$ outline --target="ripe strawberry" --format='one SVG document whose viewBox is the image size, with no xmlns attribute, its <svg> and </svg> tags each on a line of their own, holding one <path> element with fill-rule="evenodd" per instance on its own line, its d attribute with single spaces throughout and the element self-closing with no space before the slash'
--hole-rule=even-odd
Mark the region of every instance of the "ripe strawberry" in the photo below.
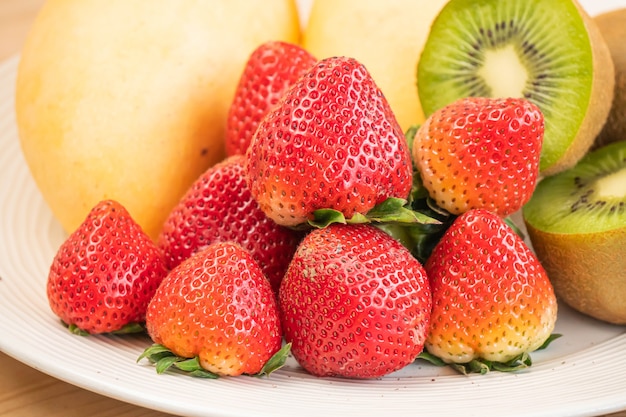
<svg viewBox="0 0 626 417">
<path fill-rule="evenodd" d="M 286 341 L 292 343 L 292 353 L 301 366 L 314 375 L 359 378 L 372 378 L 379 377 L 400 369 L 413 361 L 422 350 L 428 329 L 431 306 L 431 295 L 428 281 L 422 266 L 400 243 L 376 227 L 365 224 L 349 225 L 334 223 L 325 228 L 314 230 L 304 238 L 291 263 L 279 290 L 279 307 Z"/>
<path fill-rule="evenodd" d="M 482 208 L 490 210 L 504 217 L 520 209 L 530 198 L 535 188 L 539 171 L 539 162 L 544 130 L 544 118 L 538 107 L 524 99 L 511 98 L 503 99 L 469 97 L 457 101 L 433 113 L 416 133 L 412 148 L 413 160 L 430 195 L 438 205 L 453 214 L 461 214 L 473 208 Z"/>
<path fill-rule="evenodd" d="M 236 243 L 226 242 L 211 245 L 196 253 L 172 270 L 163 281 L 147 308 L 146 327 L 154 342 L 165 346 L 178 356 L 192 358 L 197 356 L 201 367 L 217 375 L 256 374 L 281 347 L 282 337 L 276 300 L 270 285 L 260 268 L 247 251 Z"/>
<path fill-rule="evenodd" d="M 435 247 L 425 266 L 431 284 L 433 303 L 430 332 L 426 344 L 427 351 L 448 363 L 479 365 L 478 369 L 484 370 L 490 366 L 487 361 L 497 362 L 496 367 L 507 363 L 523 366 L 522 359 L 518 365 L 516 359 L 523 358 L 546 342 L 554 328 L 557 314 L 557 302 L 550 282 L 545 271 L 535 256 L 517 234 L 497 214 L 481 209 L 469 211 L 458 217 Z"/>
<path fill-rule="evenodd" d="M 353 59 L 344 57 L 332 57 L 320 61 L 286 91 L 283 97 L 261 122 L 248 151 L 247 169 L 249 186 L 253 196 L 267 215 L 279 224 L 292 226 L 307 222 L 315 210 L 326 208 L 337 210 L 349 219 L 356 213 L 363 214 L 389 197 L 407 198 L 412 185 L 412 167 L 407 142 L 385 98 L 363 65 Z"/>
<path fill-rule="evenodd" d="M 50 268 L 47 284 L 47 295 L 51 309 L 66 324 L 74 331 L 94 334 L 120 331 L 127 326 L 144 321 L 147 305 L 167 272 L 164 262 L 158 249 L 151 239 L 131 217 L 125 208 L 116 201 L 108 200 L 99 203 L 93 208 L 79 228 L 70 235 L 60 247 Z"/>
<path fill-rule="evenodd" d="M 247 185 L 243 167 L 245 157 L 241 155 L 234 155 L 210 168 L 195 181 L 168 217 L 157 240 L 157 244 L 162 251 L 168 268 L 172 269 L 193 253 L 214 242 L 235 241 L 249 251 L 258 263 L 276 291 L 301 238 L 301 233 L 278 225 L 266 216 L 252 197 Z"/>
<path fill-rule="evenodd" d="M 305 72 L 315 64 L 316 60 L 310 53 L 298 45 L 288 43 L 280 41 L 270 41 L 261 45 L 250 55 L 240 79 L 228 114 L 225 135 L 226 140 L 225 145 L 227 155 L 245 154 L 259 123 L 262 118 L 277 102 L 287 89 L 291 85 Z"/>
</svg>

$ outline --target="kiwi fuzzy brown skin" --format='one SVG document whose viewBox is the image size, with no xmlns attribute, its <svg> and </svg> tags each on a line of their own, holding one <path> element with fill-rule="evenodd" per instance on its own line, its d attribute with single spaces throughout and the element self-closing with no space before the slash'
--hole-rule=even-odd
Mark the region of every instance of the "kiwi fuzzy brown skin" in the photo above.
<svg viewBox="0 0 626 417">
<path fill-rule="evenodd" d="M 567 304 L 580 312 L 600 320 L 615 324 L 626 324 L 626 227 L 608 232 L 587 234 L 557 234 L 544 232 L 526 223 L 527 232 L 539 260 L 546 270 L 558 297 Z"/>
<path fill-rule="evenodd" d="M 554 177 L 546 179 L 544 185 L 540 183 L 532 199 L 522 210 L 523 220 L 532 246 L 549 277 L 559 299 L 582 313 L 606 322 L 622 325 L 626 323 L 626 141 L 619 141 L 600 148 L 590 153 L 575 167 Z"/>
<path fill-rule="evenodd" d="M 615 79 L 614 96 L 611 109 L 607 120 L 602 130 L 595 140 L 592 149 L 596 149 L 610 143 L 621 140 L 626 140 L 626 42 L 623 41 L 626 39 L 626 8 L 622 8 L 595 16 L 594 21 L 599 29 L 610 51 L 614 65 L 615 73 Z"/>
<path fill-rule="evenodd" d="M 594 74 L 590 98 L 587 113 L 578 131 L 577 135 L 559 161 L 548 168 L 542 170 L 542 176 L 548 176 L 566 170 L 574 166 L 592 147 L 596 138 L 604 127 L 610 112 L 613 100 L 615 84 L 615 69 L 610 50 L 598 26 L 578 2 L 574 0 L 573 2 L 578 9 L 588 33 L 593 53 L 593 70 Z"/>
<path fill-rule="evenodd" d="M 568 140 L 561 143 L 562 138 L 550 139 L 565 130 L 555 126 L 550 136 L 547 127 L 545 141 L 550 142 L 549 146 L 544 146 L 540 168 L 542 177 L 553 175 L 572 167 L 588 152 L 607 119 L 613 98 L 615 78 L 613 61 L 608 47 L 595 22 L 577 1 L 573 0 L 569 3 L 559 2 L 560 11 L 572 16 L 578 11 L 580 22 L 585 29 L 591 52 L 591 82 L 584 85 L 589 94 L 585 104 L 580 111 L 586 112 L 576 119 L 575 125 L 568 127 L 571 133 L 567 136 Z M 452 92 L 441 94 L 442 90 L 450 88 L 450 68 L 441 68 L 441 60 L 430 61 L 428 55 L 444 55 L 437 47 L 431 48 L 425 59 L 424 54 L 428 48 L 428 40 L 419 62 L 417 74 L 418 89 L 423 108 L 427 116 L 440 107 L 459 97 L 451 97 Z M 468 0 L 456 0 L 454 4 L 450 1 L 433 23 L 433 29 L 441 18 L 440 32 L 452 31 L 453 22 L 444 20 L 451 16 L 454 7 L 468 7 L 472 10 L 478 9 L 478 5 Z M 557 107 L 559 102 L 555 98 L 551 109 L 539 98 L 533 96 L 535 92 L 532 88 L 529 92 L 524 91 L 524 96 L 539 106 L 547 115 L 551 110 L 562 115 L 579 109 L 566 106 Z M 488 95 L 493 93 L 479 89 L 473 92 L 474 84 L 470 84 L 465 93 L 459 91 L 458 95 Z M 543 56 L 543 52 L 533 48 L 532 42 L 528 45 L 524 41 L 522 47 L 536 56 Z M 524 4 L 525 0 L 503 0 L 500 4 L 512 4 L 511 8 Z M 498 23 L 494 29 L 480 27 L 482 33 L 497 33 L 493 37 L 498 38 Z M 473 60 L 477 55 L 470 51 L 466 60 L 468 67 L 474 65 Z M 531 86 L 544 81 L 533 77 L 526 85 Z M 425 84 L 436 80 L 430 89 Z M 449 5 L 450 11 L 442 18 Z M 481 49 L 483 44 L 482 40 L 477 43 Z M 546 118 L 546 125 L 553 123 Z M 571 38 L 581 39 L 579 35 Z M 504 27 L 504 21 L 499 28 Z M 547 76 L 542 72 L 541 77 Z M 555 73 L 558 74 L 558 66 Z"/>
</svg>

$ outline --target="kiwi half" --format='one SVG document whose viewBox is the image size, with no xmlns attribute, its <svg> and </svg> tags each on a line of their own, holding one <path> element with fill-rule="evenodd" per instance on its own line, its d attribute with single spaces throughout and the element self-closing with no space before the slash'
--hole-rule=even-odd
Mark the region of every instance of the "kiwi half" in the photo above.
<svg viewBox="0 0 626 417">
<path fill-rule="evenodd" d="M 595 16 L 594 21 L 598 27 L 609 49 L 614 64 L 615 74 L 615 79 L 614 96 L 611 109 L 607 120 L 601 132 L 596 138 L 592 149 L 598 148 L 612 142 L 622 140 L 626 140 L 626 42 L 623 41 L 626 39 L 626 8 L 621 8 Z"/>
<path fill-rule="evenodd" d="M 533 247 L 553 284 L 556 293 L 563 301 L 581 312 L 601 320 L 618 324 L 626 324 L 626 141 L 612 143 L 587 154 L 575 167 L 540 181 L 531 199 L 522 209 L 523 218 Z"/>
<path fill-rule="evenodd" d="M 595 23 L 574 0 L 450 0 L 435 19 L 418 63 L 417 78 L 419 98 L 426 116 L 461 97 L 474 96 L 505 97 L 524 97 L 536 104 L 543 112 L 545 119 L 545 134 L 539 169 L 544 177 L 570 168 L 588 151 L 607 118 L 613 96 L 614 70 L 609 50 Z"/>
</svg>

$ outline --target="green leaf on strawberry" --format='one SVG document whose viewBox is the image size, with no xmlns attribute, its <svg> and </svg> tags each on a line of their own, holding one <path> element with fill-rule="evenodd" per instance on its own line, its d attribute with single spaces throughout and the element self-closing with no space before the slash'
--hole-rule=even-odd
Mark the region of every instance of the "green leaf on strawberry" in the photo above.
<svg viewBox="0 0 626 417">
<path fill-rule="evenodd" d="M 476 373 L 483 375 L 491 371 L 507 372 L 511 372 L 530 367 L 533 364 L 530 356 L 526 351 L 506 362 L 491 361 L 481 358 L 474 359 L 465 363 L 446 363 L 438 357 L 427 352 L 423 351 L 417 358 L 425 360 L 433 365 L 442 367 L 447 366 L 461 374 L 466 375 Z"/>
<path fill-rule="evenodd" d="M 512 372 L 527 368 L 532 366 L 532 358 L 528 352 L 523 352 L 509 360 L 505 362 L 492 361 L 482 358 L 474 359 L 466 363 L 446 363 L 440 358 L 424 350 L 417 358 L 426 361 L 433 365 L 441 367 L 448 366 L 452 369 L 462 374 L 467 375 L 473 373 L 478 373 L 483 375 L 491 371 L 506 372 Z M 562 335 L 554 333 L 536 350 L 541 350 L 547 348 L 550 343 Z"/>
<path fill-rule="evenodd" d="M 171 350 L 164 346 L 159 344 L 154 344 L 149 347 L 138 357 L 137 362 L 145 358 L 147 358 L 150 362 L 155 364 L 157 374 L 163 374 L 173 366 L 191 376 L 215 379 L 219 377 L 217 374 L 202 369 L 200 365 L 197 357 L 191 358 L 186 358 L 175 355 Z"/>
<path fill-rule="evenodd" d="M 556 333 L 554 333 L 550 335 L 542 345 L 537 348 L 537 350 L 541 350 L 545 349 L 555 340 L 561 337 L 563 335 Z"/>
<path fill-rule="evenodd" d="M 313 219 L 308 222 L 308 225 L 317 228 L 322 228 L 326 227 L 331 224 L 336 223 L 346 224 L 347 221 L 343 213 L 337 210 L 331 209 L 318 209 L 313 212 Z M 366 219 L 362 222 L 367 223 Z"/>
<path fill-rule="evenodd" d="M 326 227 L 332 223 L 351 224 L 376 223 L 392 223 L 415 224 L 439 224 L 440 221 L 424 213 L 412 210 L 405 199 L 390 197 L 374 207 L 364 215 L 357 213 L 348 220 L 339 210 L 329 209 L 318 209 L 313 212 L 314 218 L 309 221 L 309 225 L 318 228 Z"/>
<path fill-rule="evenodd" d="M 157 374 L 162 374 L 174 367 L 181 372 L 193 377 L 215 379 L 221 377 L 217 374 L 206 370 L 202 368 L 198 357 L 189 358 L 178 356 L 165 346 L 155 343 L 149 347 L 138 357 L 137 362 L 147 358 L 151 363 L 155 364 Z M 268 376 L 275 371 L 283 367 L 290 352 L 291 344 L 286 344 L 272 356 L 258 373 L 250 376 Z"/>
<path fill-rule="evenodd" d="M 440 221 L 424 213 L 412 210 L 410 206 L 408 206 L 406 200 L 397 198 L 388 198 L 368 212 L 366 216 L 369 219 L 380 223 L 391 222 L 395 223 L 418 224 L 440 224 Z"/>
<path fill-rule="evenodd" d="M 81 329 L 76 325 L 75 324 L 71 324 L 67 325 L 68 324 L 62 321 L 63 324 L 67 327 L 70 332 L 71 333 L 80 336 L 88 336 L 91 334 L 90 333 Z"/>
<path fill-rule="evenodd" d="M 118 330 L 110 332 L 110 334 L 119 335 L 129 334 L 133 334 L 145 332 L 145 328 L 143 324 L 134 322 L 133 323 L 129 323 L 123 326 Z M 62 322 L 68 329 L 71 333 L 76 335 L 83 336 L 89 336 L 90 333 L 79 328 L 77 325 L 73 324 L 67 325 L 66 323 Z"/>
<path fill-rule="evenodd" d="M 287 343 L 277 352 L 271 357 L 263 367 L 260 372 L 252 376 L 269 376 L 273 372 L 283 367 L 291 351 L 291 343 Z"/>
</svg>

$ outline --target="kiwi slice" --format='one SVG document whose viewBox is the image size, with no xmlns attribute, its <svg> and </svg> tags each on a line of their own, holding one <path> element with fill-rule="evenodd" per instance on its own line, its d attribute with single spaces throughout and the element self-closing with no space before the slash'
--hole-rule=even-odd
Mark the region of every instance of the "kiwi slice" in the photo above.
<svg viewBox="0 0 626 417">
<path fill-rule="evenodd" d="M 604 146 L 587 154 L 572 168 L 540 181 L 531 199 L 522 209 L 523 218 L 533 247 L 553 284 L 557 296 L 577 310 L 598 319 L 618 324 L 626 324 L 626 141 L 619 141 Z"/>
<path fill-rule="evenodd" d="M 417 79 L 419 98 L 426 116 L 461 97 L 474 96 L 505 97 L 524 97 L 536 104 L 542 111 L 546 120 L 544 143 L 539 168 L 543 175 L 550 175 L 571 167 L 588 151 L 607 118 L 613 94 L 614 74 L 610 52 L 595 23 L 575 1 L 569 0 L 450 0 L 434 21 L 419 60 L 417 71 Z"/>
<path fill-rule="evenodd" d="M 596 16 L 593 18 L 601 33 L 609 49 L 614 64 L 615 74 L 615 83 L 614 96 L 611 109 L 607 120 L 601 132 L 596 138 L 592 150 L 612 142 L 626 139 L 626 42 L 623 41 L 626 39 L 626 8 L 619 8 Z"/>
</svg>

